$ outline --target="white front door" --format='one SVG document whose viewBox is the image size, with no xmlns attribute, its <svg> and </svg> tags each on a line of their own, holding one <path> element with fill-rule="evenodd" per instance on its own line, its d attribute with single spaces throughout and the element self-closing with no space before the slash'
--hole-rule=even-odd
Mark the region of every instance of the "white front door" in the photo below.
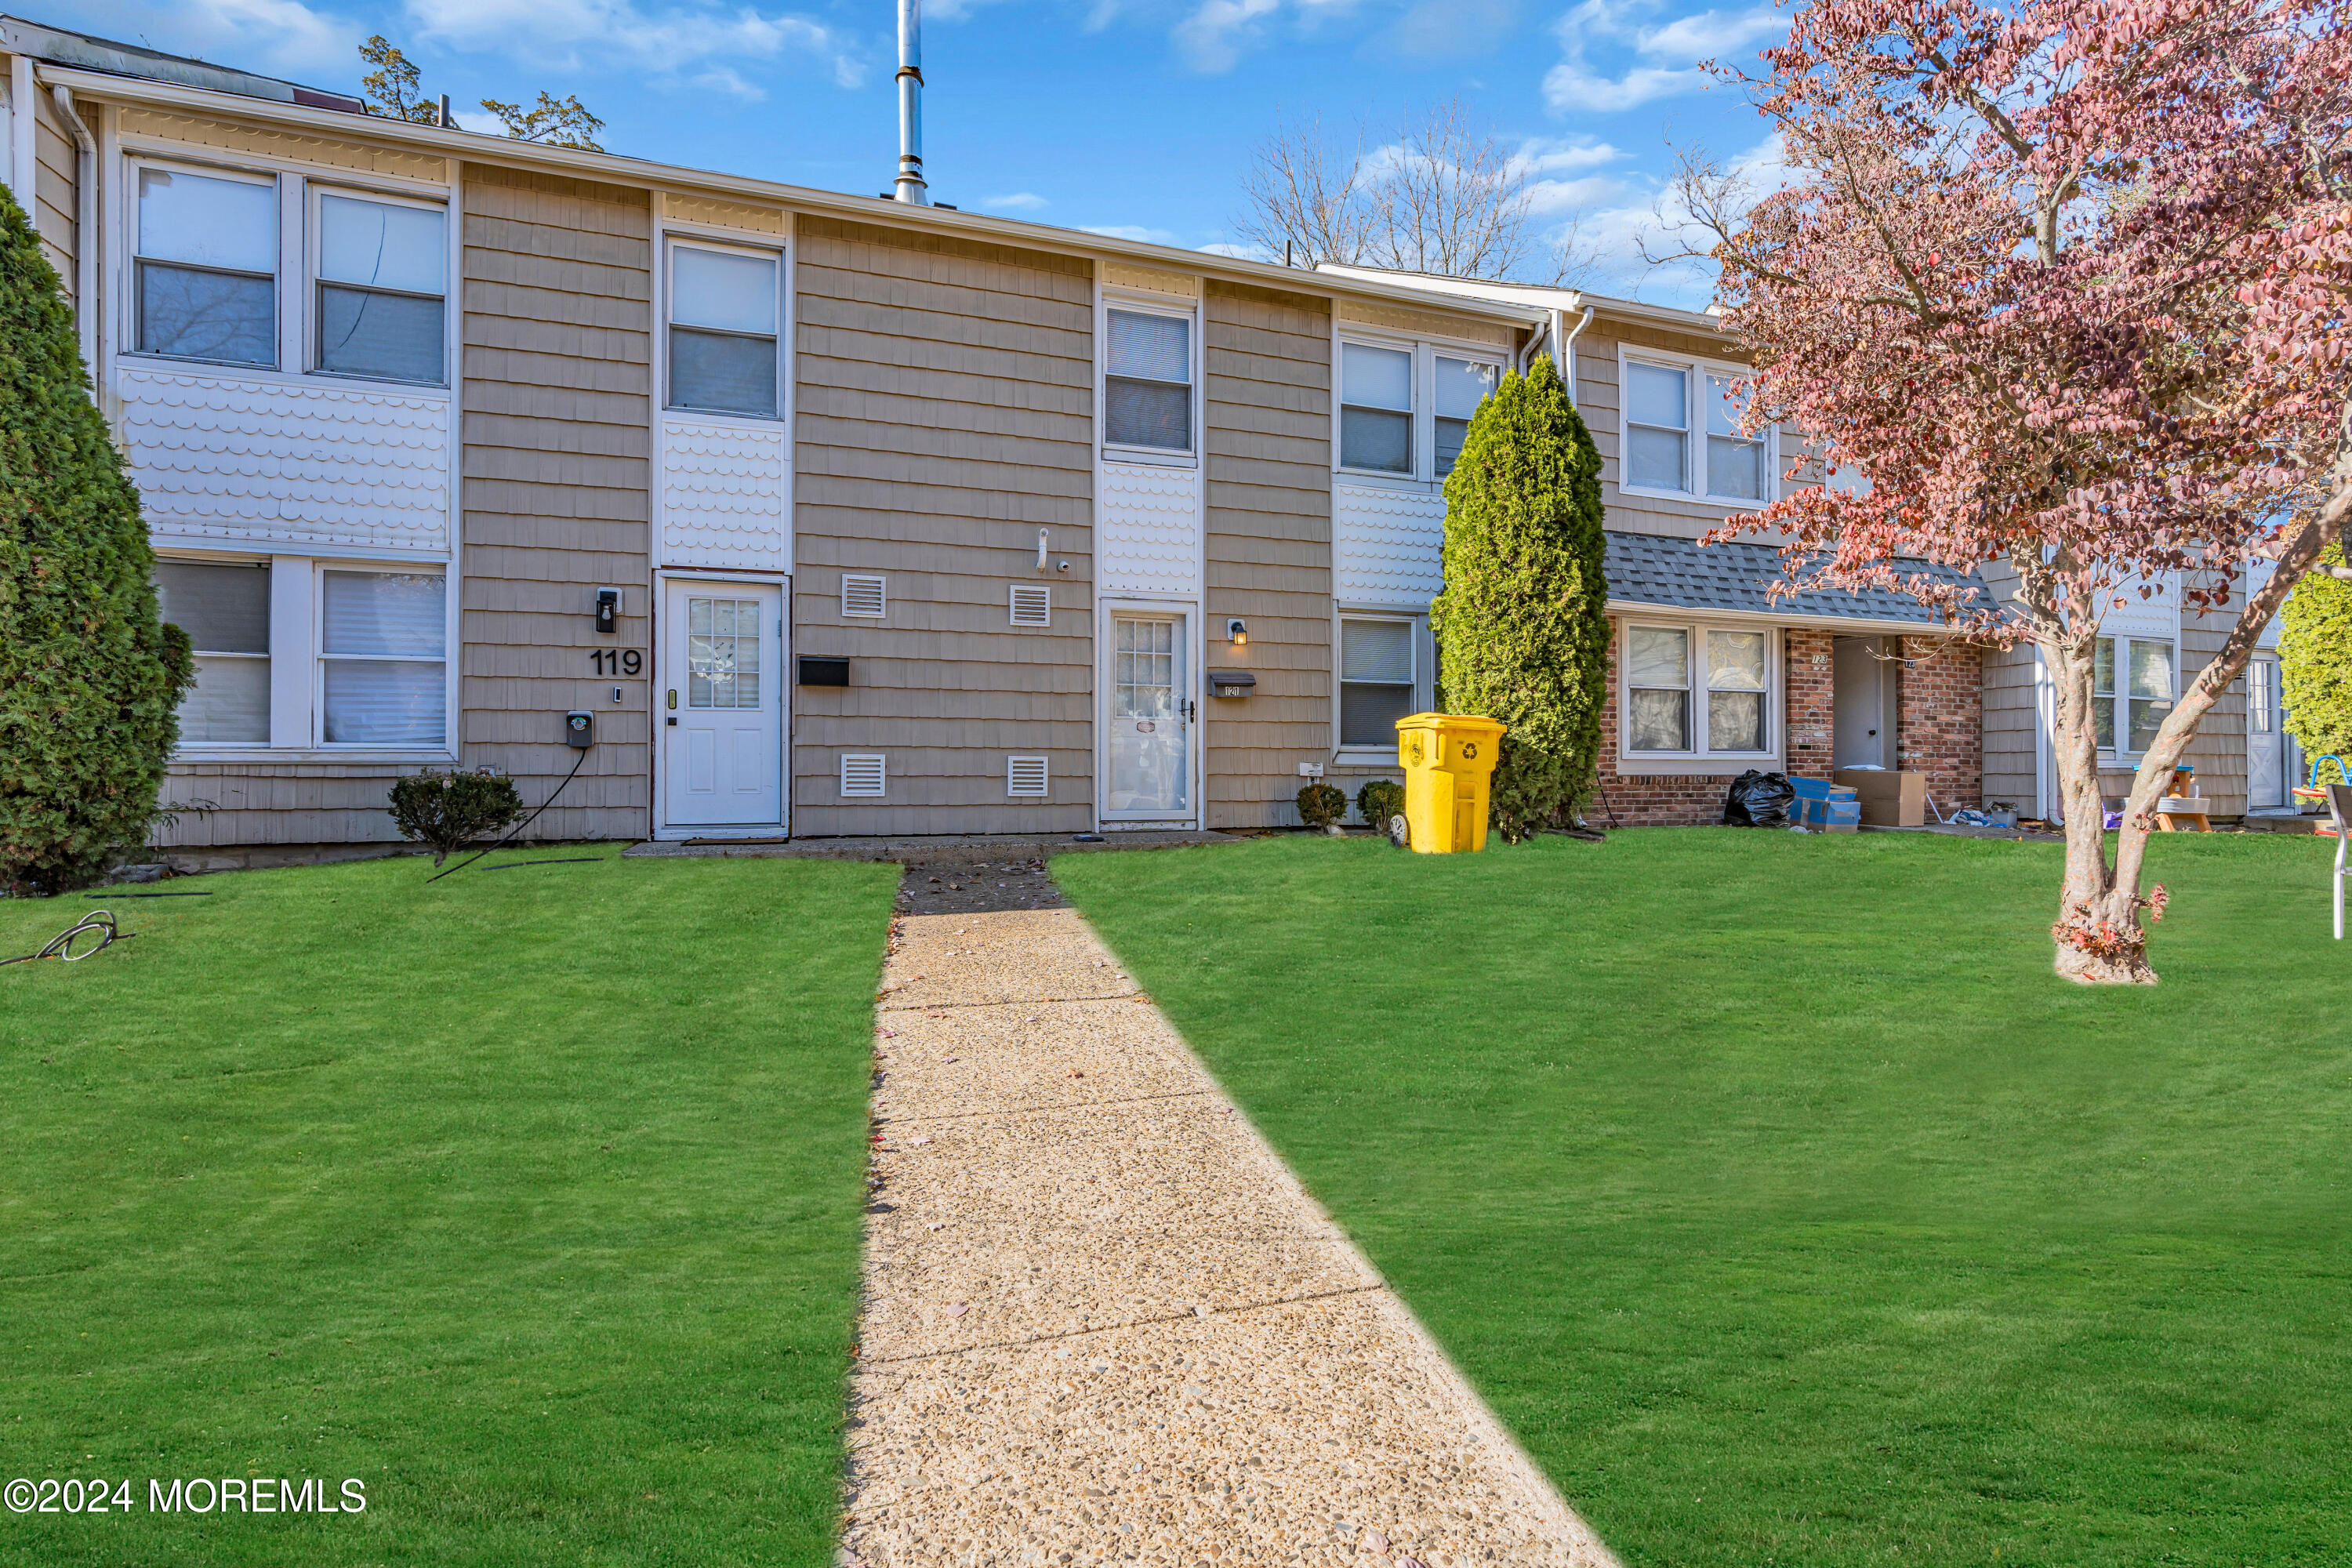
<svg viewBox="0 0 2352 1568">
<path fill-rule="evenodd" d="M 781 591 L 758 584 L 671 582 L 667 586 L 663 707 L 664 816 L 674 826 L 773 826 L 781 824 L 783 672 Z"/>
<path fill-rule="evenodd" d="M 1186 621 L 1182 614 L 1164 615 L 1113 612 L 1110 616 L 1110 653 L 1107 820 L 1186 818 L 1192 815 L 1189 793 L 1192 704 L 1186 673 Z"/>
<path fill-rule="evenodd" d="M 2284 807 L 2289 804 L 2284 715 L 2281 701 L 2280 666 L 2275 658 L 2255 657 L 2246 665 L 2249 808 L 2253 809 Z"/>
</svg>

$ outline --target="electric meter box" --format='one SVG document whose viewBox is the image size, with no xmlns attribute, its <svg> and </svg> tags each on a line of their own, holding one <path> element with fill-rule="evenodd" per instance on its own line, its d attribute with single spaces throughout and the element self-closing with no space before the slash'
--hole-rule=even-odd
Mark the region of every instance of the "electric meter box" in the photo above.
<svg viewBox="0 0 2352 1568">
<path fill-rule="evenodd" d="M 587 710 L 573 710 L 567 713 L 565 721 L 565 739 L 572 748 L 584 749 L 593 745 L 593 714 Z"/>
</svg>

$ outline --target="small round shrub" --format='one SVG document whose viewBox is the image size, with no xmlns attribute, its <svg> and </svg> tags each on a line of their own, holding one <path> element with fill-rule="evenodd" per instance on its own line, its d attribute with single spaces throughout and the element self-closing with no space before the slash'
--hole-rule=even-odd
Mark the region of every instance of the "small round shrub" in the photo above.
<svg viewBox="0 0 2352 1568">
<path fill-rule="evenodd" d="M 2352 757 L 2352 586 L 2317 569 L 2298 581 L 2281 613 L 2280 664 L 2287 728 L 2309 760 L 2332 755 Z M 2322 552 L 2320 566 L 2344 566 L 2347 559 L 2342 545 L 2331 544 Z"/>
<path fill-rule="evenodd" d="M 1309 829 L 1320 829 L 1339 822 L 1346 813 L 1348 804 L 1346 795 L 1335 786 L 1318 780 L 1311 781 L 1298 791 L 1296 798 L 1301 820 Z"/>
<path fill-rule="evenodd" d="M 1391 816 L 1402 814 L 1405 808 L 1405 792 L 1402 784 L 1390 780 L 1371 780 L 1363 784 L 1358 792 L 1357 807 L 1360 817 L 1368 826 L 1383 830 Z"/>
<path fill-rule="evenodd" d="M 390 792 L 389 811 L 403 837 L 432 847 L 437 867 L 448 854 L 512 825 L 523 813 L 519 793 L 510 779 L 483 772 L 435 773 L 430 770 L 394 781 Z"/>
</svg>

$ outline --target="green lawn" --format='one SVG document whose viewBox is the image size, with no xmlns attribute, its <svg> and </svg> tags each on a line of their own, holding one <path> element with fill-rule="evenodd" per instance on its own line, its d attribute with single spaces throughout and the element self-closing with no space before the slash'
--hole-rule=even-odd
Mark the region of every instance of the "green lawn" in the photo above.
<svg viewBox="0 0 2352 1568">
<path fill-rule="evenodd" d="M 2061 862 L 2055 847 L 1943 838 L 1692 830 L 1623 833 L 1597 847 L 1554 838 L 1469 858 L 1406 856 L 1375 841 L 1295 837 L 1213 849 L 1057 858 L 1055 876 L 1599 1531 L 1632 1565 L 2338 1564 L 2352 1561 L 2352 950 L 2328 940 L 2324 839 L 2159 837 L 2152 861 L 2176 900 L 2151 945 L 2161 988 L 2081 990 L 2051 976 L 2048 932 Z"/>
<path fill-rule="evenodd" d="M 811 861 L 615 859 L 612 848 L 507 852 L 498 861 L 596 854 L 597 863 L 467 869 L 430 887 L 420 858 L 176 881 L 212 897 L 109 900 L 137 938 L 82 962 L 0 968 L 0 1478 L 130 1477 L 139 1510 L 95 1517 L 0 1513 L 0 1563 L 11 1564 L 830 1564 L 836 1512 L 842 1398 L 856 1298 L 871 1006 L 890 908 L 892 868 Z M 363 1480 L 363 1514 L 156 1516 L 146 1511 L 148 1478 Z M 0 955 L 26 952 L 100 900 L 0 901 Z"/>
</svg>

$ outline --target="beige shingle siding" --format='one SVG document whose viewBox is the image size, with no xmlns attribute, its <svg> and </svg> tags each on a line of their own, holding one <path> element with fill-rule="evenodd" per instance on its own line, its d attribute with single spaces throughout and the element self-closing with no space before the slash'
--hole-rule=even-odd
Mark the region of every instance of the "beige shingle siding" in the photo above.
<svg viewBox="0 0 2352 1568">
<path fill-rule="evenodd" d="M 793 654 L 851 658 L 852 687 L 794 689 L 793 822 L 795 835 L 1084 830 L 1092 821 L 1092 276 L 1087 260 L 835 220 L 803 218 L 797 226 L 795 356 L 795 556 Z M 887 795 L 881 800 L 842 800 L 837 775 L 843 752 L 881 752 L 887 760 Z M 888 610 L 881 623 L 843 619 L 838 594 L 844 571 L 886 574 Z M 1009 626 L 1009 584 L 1044 581 L 1054 593 L 1054 626 L 1024 630 Z M 1050 796 L 1045 801 L 1008 799 L 1004 773 L 1009 754 L 1048 756 Z M 1069 574 L 1035 572 L 1037 528 Z"/>
<path fill-rule="evenodd" d="M 2011 802 L 2026 816 L 2041 813 L 2038 754 L 2041 742 L 2041 726 L 2036 706 L 2034 676 L 2035 659 L 2032 645 L 2023 644 L 2011 648 L 1987 651 L 1981 663 L 1983 791 L 1984 800 Z"/>
<path fill-rule="evenodd" d="M 560 801 L 532 826 L 535 837 L 642 837 L 650 828 L 649 679 L 598 676 L 591 649 L 637 649 L 650 659 L 648 527 L 652 232 L 650 198 L 643 192 L 469 163 L 463 185 L 462 757 L 468 765 L 494 764 L 514 774 L 527 806 L 547 799 L 577 755 L 563 742 L 561 715 L 576 707 L 596 713 L 596 745 Z M 624 589 L 618 635 L 593 630 L 593 589 Z M 613 685 L 625 690 L 624 705 L 609 701 Z"/>
<path fill-rule="evenodd" d="M 1330 453 L 1331 320 L 1324 300 L 1211 281 L 1205 298 L 1206 616 L 1209 667 L 1253 669 L 1258 681 L 1247 700 L 1206 700 L 1205 713 L 1206 826 L 1238 827 L 1297 823 L 1297 763 L 1327 761 L 1333 746 Z M 1249 643 L 1239 650 L 1223 642 L 1224 623 L 1236 616 L 1248 622 Z"/>
<path fill-rule="evenodd" d="M 153 842 L 160 847 L 232 846 L 395 842 L 399 839 L 385 808 L 391 780 L 415 769 L 385 764 L 341 763 L 175 763 L 161 793 L 161 804 L 181 813 L 178 822 L 155 833 Z"/>
<path fill-rule="evenodd" d="M 74 303 L 78 283 L 76 261 L 79 252 L 77 184 L 78 178 L 77 148 L 47 90 L 37 91 L 35 116 L 35 189 L 32 216 L 46 258 L 58 272 L 68 304 Z M 92 111 L 84 105 L 79 109 L 86 126 Z"/>
</svg>

